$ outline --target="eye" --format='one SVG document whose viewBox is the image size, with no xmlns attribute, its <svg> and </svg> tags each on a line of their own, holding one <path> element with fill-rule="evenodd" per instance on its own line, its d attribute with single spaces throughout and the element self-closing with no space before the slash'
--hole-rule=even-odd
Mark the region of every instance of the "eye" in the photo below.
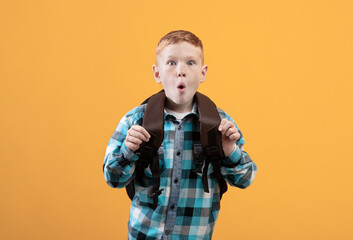
<svg viewBox="0 0 353 240">
<path fill-rule="evenodd" d="M 188 61 L 187 64 L 190 65 L 190 66 L 195 64 L 195 61 L 191 60 L 192 61 Z"/>
<path fill-rule="evenodd" d="M 176 61 L 169 61 L 167 64 L 172 66 L 177 64 L 174 62 Z"/>
</svg>

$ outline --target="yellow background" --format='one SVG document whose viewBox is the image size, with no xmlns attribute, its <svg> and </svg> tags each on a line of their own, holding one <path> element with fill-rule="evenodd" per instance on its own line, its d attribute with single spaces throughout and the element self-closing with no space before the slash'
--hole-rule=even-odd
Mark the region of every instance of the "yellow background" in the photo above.
<svg viewBox="0 0 353 240">
<path fill-rule="evenodd" d="M 126 239 L 130 200 L 123 189 L 112 189 L 104 181 L 102 166 L 106 146 L 122 115 L 162 87 L 154 82 L 151 65 L 155 63 L 155 47 L 160 38 L 171 30 L 184 29 L 194 32 L 203 42 L 205 50 L 205 62 L 209 67 L 207 78 L 199 90 L 209 96 L 233 117 L 245 136 L 245 149 L 258 165 L 258 174 L 251 186 L 245 190 L 231 188 L 221 201 L 221 210 L 214 234 L 215 240 L 254 239 L 353 239 L 353 186 L 352 107 L 353 5 L 351 1 L 282 1 L 95 1 L 60 0 L 46 1 L 25 1 L 1 0 L 0 5 L 0 85 L 1 127 L 0 156 L 1 163 L 0 184 L 1 188 L 0 239 Z"/>
</svg>

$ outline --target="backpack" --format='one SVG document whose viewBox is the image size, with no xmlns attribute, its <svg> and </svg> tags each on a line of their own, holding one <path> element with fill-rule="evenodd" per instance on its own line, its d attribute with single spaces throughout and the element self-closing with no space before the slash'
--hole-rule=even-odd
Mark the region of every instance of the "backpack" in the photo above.
<svg viewBox="0 0 353 240">
<path fill-rule="evenodd" d="M 158 202 L 158 196 L 162 193 L 163 189 L 159 189 L 160 185 L 160 175 L 158 150 L 163 141 L 164 135 L 164 106 L 166 98 L 164 91 L 162 90 L 144 101 L 142 104 L 147 103 L 146 109 L 144 114 L 142 126 L 148 131 L 151 137 L 149 141 L 141 144 L 138 151 L 140 154 L 139 159 L 136 163 L 135 178 L 126 186 L 126 190 L 129 197 L 132 200 L 135 194 L 135 181 L 139 181 L 145 170 L 149 165 L 152 173 L 153 183 L 152 192 L 147 196 L 153 198 L 153 206 L 156 207 Z M 200 118 L 200 138 L 202 149 L 199 157 L 196 161 L 195 173 L 202 173 L 202 180 L 205 193 L 209 191 L 207 176 L 207 170 L 210 164 L 212 164 L 216 180 L 218 181 L 220 188 L 220 199 L 227 190 L 227 184 L 221 174 L 220 167 L 220 162 L 224 155 L 222 144 L 222 136 L 218 129 L 221 120 L 216 106 L 208 97 L 196 91 L 195 97 L 198 104 L 198 111 Z"/>
</svg>

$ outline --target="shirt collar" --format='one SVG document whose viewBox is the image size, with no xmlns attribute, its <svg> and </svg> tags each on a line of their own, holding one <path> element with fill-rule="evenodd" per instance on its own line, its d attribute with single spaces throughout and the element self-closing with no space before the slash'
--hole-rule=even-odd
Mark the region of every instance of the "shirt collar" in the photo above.
<svg viewBox="0 0 353 240">
<path fill-rule="evenodd" d="M 198 109 L 198 105 L 195 97 L 194 100 L 192 108 L 189 114 L 188 113 L 185 117 L 190 115 L 194 115 L 198 118 L 199 118 Z M 165 118 L 170 117 L 175 118 L 172 114 L 168 113 L 164 108 L 164 119 L 167 119 Z"/>
</svg>

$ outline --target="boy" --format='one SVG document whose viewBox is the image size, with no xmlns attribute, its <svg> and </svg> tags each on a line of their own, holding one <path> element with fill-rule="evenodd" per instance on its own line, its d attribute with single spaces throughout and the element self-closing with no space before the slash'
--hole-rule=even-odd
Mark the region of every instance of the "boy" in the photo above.
<svg viewBox="0 0 353 240">
<path fill-rule="evenodd" d="M 200 130 L 199 115 L 197 109 L 197 102 L 194 97 L 200 83 L 205 81 L 208 66 L 203 64 L 204 60 L 202 43 L 193 33 L 180 30 L 169 33 L 160 40 L 156 49 L 157 65 L 153 65 L 153 74 L 157 83 L 161 83 L 165 92 L 166 99 L 164 111 L 164 137 L 161 147 L 159 148 L 160 186 L 163 190 L 159 196 L 157 206 L 152 207 L 153 200 L 149 197 L 150 181 L 152 177 L 150 167 L 145 169 L 141 181 L 134 181 L 136 192 L 131 204 L 130 216 L 128 225 L 129 239 L 211 239 L 220 208 L 220 188 L 217 181 L 212 173 L 212 166 L 209 167 L 207 174 L 209 192 L 204 191 L 202 173 L 195 173 L 196 159 L 200 151 Z M 139 148 L 142 143 L 149 141 L 151 136 L 147 130 L 141 126 L 146 106 L 144 104 L 128 112 L 121 120 L 109 142 L 106 153 L 103 166 L 105 179 L 110 186 L 120 188 L 124 187 L 135 178 L 136 163 L 139 158 Z M 231 117 L 221 110 L 217 108 L 221 121 L 218 130 L 222 136 L 222 146 L 225 157 L 220 160 L 222 177 L 231 185 L 241 188 L 249 186 L 255 177 L 257 168 L 255 164 L 243 150 L 244 140 L 240 132 Z"/>
</svg>

